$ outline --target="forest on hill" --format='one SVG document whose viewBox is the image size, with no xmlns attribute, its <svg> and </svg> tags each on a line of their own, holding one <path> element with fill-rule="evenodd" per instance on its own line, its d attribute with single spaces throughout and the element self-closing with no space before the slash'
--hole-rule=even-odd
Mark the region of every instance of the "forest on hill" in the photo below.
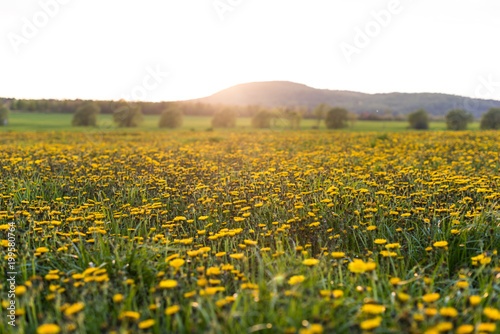
<svg viewBox="0 0 500 334">
<path fill-rule="evenodd" d="M 185 101 L 159 102 L 133 102 L 141 107 L 142 113 L 146 115 L 159 115 L 164 110 L 174 105 L 182 110 L 183 114 L 189 116 L 213 116 L 216 112 L 229 107 L 242 117 L 252 117 L 262 108 L 285 108 L 299 112 L 305 118 L 314 118 L 314 108 L 323 103 L 338 107 L 344 108 L 358 115 L 360 119 L 405 119 L 406 115 L 418 109 L 425 109 L 431 117 L 438 118 L 443 117 L 450 109 L 464 109 L 477 118 L 491 108 L 500 107 L 500 101 L 492 100 L 474 99 L 461 96 L 432 93 L 396 93 L 370 94 L 348 91 L 317 89 L 300 84 L 289 82 L 276 81 L 248 83 L 234 86 L 207 97 Z M 9 105 L 11 110 L 30 112 L 73 113 L 89 100 L 23 99 L 1 98 L 2 103 Z M 112 114 L 121 101 L 92 101 L 97 104 L 103 114 Z"/>
</svg>

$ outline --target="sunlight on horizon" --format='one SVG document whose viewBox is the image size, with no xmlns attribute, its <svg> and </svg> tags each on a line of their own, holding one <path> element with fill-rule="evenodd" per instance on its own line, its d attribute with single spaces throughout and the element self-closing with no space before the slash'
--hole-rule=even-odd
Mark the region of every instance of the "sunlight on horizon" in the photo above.
<svg viewBox="0 0 500 334">
<path fill-rule="evenodd" d="M 121 99 L 154 101 L 190 99 L 204 97 L 238 84 L 259 81 L 290 81 L 321 89 L 348 90 L 369 93 L 410 92 L 434 92 L 490 99 L 500 99 L 500 73 L 496 70 L 499 51 L 491 36 L 500 29 L 500 23 L 496 17 L 500 4 L 494 1 L 463 3 L 448 0 L 437 3 L 429 1 L 317 1 L 313 4 L 303 1 L 205 1 L 194 5 L 179 1 L 148 1 L 140 5 L 132 1 L 107 1 L 48 0 L 16 2 L 2 0 L 0 4 L 0 21 L 2 56 L 0 89 L 2 97 L 117 100 Z"/>
</svg>

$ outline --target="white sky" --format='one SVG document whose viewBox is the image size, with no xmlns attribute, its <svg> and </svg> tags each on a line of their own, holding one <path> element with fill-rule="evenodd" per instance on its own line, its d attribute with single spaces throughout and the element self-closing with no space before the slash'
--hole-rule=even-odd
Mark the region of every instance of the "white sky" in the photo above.
<svg viewBox="0 0 500 334">
<path fill-rule="evenodd" d="M 312 87 L 367 92 L 440 92 L 476 97 L 500 99 L 500 0 L 202 0 L 39 0 L 0 0 L 0 96 L 23 98 L 141 99 L 154 101 L 188 99 L 206 96 L 236 84 L 255 81 L 286 80 L 305 84 Z M 354 42 L 358 29 L 364 30 L 368 27 L 373 31 L 367 46 L 359 47 L 349 63 L 340 47 L 349 44 L 356 47 Z M 388 24 L 378 26 L 372 13 L 383 11 L 394 7 Z M 217 3 L 231 7 L 222 17 L 213 6 Z M 169 73 L 158 77 L 158 84 L 148 73 L 156 70 Z M 51 2 L 52 16 L 44 14 L 43 6 Z M 41 26 L 35 34 L 27 28 L 31 23 Z"/>
</svg>

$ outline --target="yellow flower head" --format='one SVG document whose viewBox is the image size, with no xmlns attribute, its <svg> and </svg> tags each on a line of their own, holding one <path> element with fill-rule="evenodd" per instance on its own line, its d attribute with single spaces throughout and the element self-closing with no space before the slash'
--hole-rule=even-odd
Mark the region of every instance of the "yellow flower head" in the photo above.
<svg viewBox="0 0 500 334">
<path fill-rule="evenodd" d="M 125 311 L 120 314 L 119 318 L 127 318 L 137 320 L 140 318 L 140 314 L 138 312 L 132 311 Z"/>
<path fill-rule="evenodd" d="M 172 267 L 176 268 L 177 269 L 182 266 L 185 262 L 185 260 L 178 258 L 176 259 L 175 259 L 171 261 L 170 261 L 169 265 Z"/>
<path fill-rule="evenodd" d="M 434 243 L 433 246 L 437 248 L 443 248 L 448 246 L 448 242 L 446 241 L 438 241 Z"/>
<path fill-rule="evenodd" d="M 361 310 L 363 313 L 377 315 L 382 313 L 385 312 L 385 307 L 381 305 L 371 304 L 366 304 L 362 306 Z"/>
<path fill-rule="evenodd" d="M 474 326 L 472 325 L 460 325 L 456 330 L 456 334 L 469 334 L 474 332 Z"/>
<path fill-rule="evenodd" d="M 317 259 L 309 258 L 311 259 L 306 259 L 301 263 L 307 266 L 313 266 L 319 263 L 319 260 Z"/>
<path fill-rule="evenodd" d="M 156 321 L 152 319 L 148 319 L 148 320 L 143 321 L 138 324 L 138 327 L 141 329 L 146 329 L 151 327 L 154 326 L 155 322 Z"/>
<path fill-rule="evenodd" d="M 436 301 L 440 298 L 440 294 L 438 293 L 431 293 L 429 294 L 425 294 L 422 298 L 424 302 L 431 303 Z"/>
<path fill-rule="evenodd" d="M 345 253 L 343 252 L 332 252 L 331 255 L 333 258 L 338 259 L 345 257 Z"/>
<path fill-rule="evenodd" d="M 305 276 L 301 275 L 295 275 L 290 278 L 288 282 L 291 285 L 295 285 L 301 283 L 305 280 Z"/>
<path fill-rule="evenodd" d="M 165 311 L 165 315 L 172 315 L 176 313 L 180 310 L 180 307 L 178 305 L 174 305 L 174 306 L 167 307 L 167 309 Z"/>
<path fill-rule="evenodd" d="M 65 308 L 64 314 L 67 316 L 69 316 L 76 313 L 80 312 L 84 307 L 84 303 L 80 302 L 79 302 L 69 306 L 66 310 Z"/>
<path fill-rule="evenodd" d="M 60 328 L 58 325 L 54 324 L 43 324 L 37 328 L 37 334 L 56 334 L 60 333 Z"/>
<path fill-rule="evenodd" d="M 113 301 L 116 303 L 118 303 L 122 301 L 123 301 L 124 296 L 121 294 L 115 294 L 113 297 Z"/>
<path fill-rule="evenodd" d="M 448 317 L 455 318 L 458 314 L 457 310 L 455 308 L 451 307 L 444 307 L 439 310 L 440 315 L 441 315 L 444 317 Z"/>
<path fill-rule="evenodd" d="M 362 322 L 361 323 L 360 325 L 361 329 L 366 330 L 372 330 L 380 326 L 382 319 L 379 315 L 375 318 L 366 320 Z"/>
<path fill-rule="evenodd" d="M 472 306 L 477 306 L 481 301 L 481 297 L 476 295 L 474 295 L 469 297 L 469 301 Z"/>
<path fill-rule="evenodd" d="M 174 280 L 164 280 L 159 283 L 159 288 L 164 289 L 168 289 L 176 287 L 178 284 L 178 282 Z"/>
<path fill-rule="evenodd" d="M 230 257 L 236 259 L 241 259 L 245 256 L 244 255 L 243 253 L 237 253 L 233 254 L 230 254 Z"/>
<path fill-rule="evenodd" d="M 376 267 L 376 263 L 374 262 L 369 262 L 365 263 L 364 261 L 357 259 L 353 260 L 353 262 L 349 263 L 348 268 L 351 272 L 356 273 L 362 273 L 372 271 L 377 268 Z"/>
</svg>

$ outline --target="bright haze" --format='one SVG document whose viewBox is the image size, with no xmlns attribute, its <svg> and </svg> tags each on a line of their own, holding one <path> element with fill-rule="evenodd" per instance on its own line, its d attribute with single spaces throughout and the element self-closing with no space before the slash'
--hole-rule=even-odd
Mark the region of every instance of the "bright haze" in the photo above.
<svg viewBox="0 0 500 334">
<path fill-rule="evenodd" d="M 496 0 L 459 1 L 455 0 L 355 0 L 150 0 L 140 1 L 118 0 L 54 0 L 26 1 L 0 0 L 1 61 L 0 66 L 0 96 L 20 98 L 95 99 L 167 101 L 203 97 L 234 85 L 247 82 L 280 80 L 302 83 L 312 87 L 373 93 L 396 92 L 436 92 L 491 99 L 500 99 L 499 47 L 498 43 L 500 2 Z"/>
</svg>

